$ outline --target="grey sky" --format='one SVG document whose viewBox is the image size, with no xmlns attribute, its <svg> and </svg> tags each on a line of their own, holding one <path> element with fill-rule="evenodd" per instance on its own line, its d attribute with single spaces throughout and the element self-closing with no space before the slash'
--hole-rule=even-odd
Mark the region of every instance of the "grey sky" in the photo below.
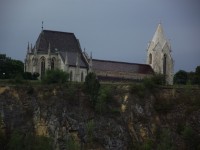
<svg viewBox="0 0 200 150">
<path fill-rule="evenodd" d="M 14 59 L 24 60 L 26 53 L 27 43 L 29 42 L 34 44 L 41 30 L 41 24 L 44 20 L 44 29 L 68 32 L 73 32 L 80 41 L 82 49 L 85 48 L 88 53 L 93 52 L 93 58 L 101 59 L 113 60 L 137 63 L 146 63 L 146 50 L 148 42 L 151 40 L 158 24 L 161 20 L 166 37 L 171 40 L 172 51 L 172 55 L 175 61 L 175 72 L 181 69 L 188 71 L 194 71 L 197 65 L 200 65 L 200 2 L 197 0 L 0 0 L 0 53 L 4 53 L 8 56 Z"/>
</svg>

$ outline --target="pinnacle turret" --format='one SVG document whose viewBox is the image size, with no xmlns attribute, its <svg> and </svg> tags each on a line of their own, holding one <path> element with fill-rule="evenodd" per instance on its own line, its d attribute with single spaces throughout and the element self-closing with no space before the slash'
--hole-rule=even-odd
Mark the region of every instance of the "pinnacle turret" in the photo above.
<svg viewBox="0 0 200 150">
<path fill-rule="evenodd" d="M 166 40 L 164 33 L 164 31 L 161 23 L 159 23 L 155 33 L 152 39 L 152 41 L 155 45 L 159 42 L 161 45 L 162 46 L 165 44 Z"/>
</svg>

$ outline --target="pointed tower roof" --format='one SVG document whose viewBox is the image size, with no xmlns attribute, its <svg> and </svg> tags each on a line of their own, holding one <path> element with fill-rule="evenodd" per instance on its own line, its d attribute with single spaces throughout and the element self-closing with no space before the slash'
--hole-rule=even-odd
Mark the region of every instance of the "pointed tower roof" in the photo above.
<svg viewBox="0 0 200 150">
<path fill-rule="evenodd" d="M 153 37 L 152 42 L 154 42 L 154 44 L 157 44 L 159 42 L 161 45 L 162 46 L 165 44 L 166 40 L 166 39 L 164 35 L 164 31 L 161 23 L 159 23 L 155 33 Z"/>
</svg>

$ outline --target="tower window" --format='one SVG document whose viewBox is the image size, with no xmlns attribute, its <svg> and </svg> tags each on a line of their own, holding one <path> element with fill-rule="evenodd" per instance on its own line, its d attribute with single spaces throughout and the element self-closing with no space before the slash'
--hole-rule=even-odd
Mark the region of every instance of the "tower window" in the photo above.
<svg viewBox="0 0 200 150">
<path fill-rule="evenodd" d="M 149 64 L 152 64 L 152 54 L 150 52 L 149 57 Z"/>
<path fill-rule="evenodd" d="M 43 56 L 41 59 L 41 76 L 42 78 L 45 74 L 45 58 Z"/>
<path fill-rule="evenodd" d="M 84 80 L 84 75 L 82 71 L 81 76 L 81 82 L 85 81 Z"/>
<path fill-rule="evenodd" d="M 56 59 L 52 58 L 51 63 L 51 70 L 54 70 L 55 64 L 55 60 Z"/>
<path fill-rule="evenodd" d="M 72 71 L 70 71 L 70 81 L 72 81 L 73 75 Z"/>
<path fill-rule="evenodd" d="M 167 65 L 166 67 L 167 60 L 167 56 L 168 55 L 164 54 L 163 61 L 163 74 L 166 75 Z"/>
</svg>

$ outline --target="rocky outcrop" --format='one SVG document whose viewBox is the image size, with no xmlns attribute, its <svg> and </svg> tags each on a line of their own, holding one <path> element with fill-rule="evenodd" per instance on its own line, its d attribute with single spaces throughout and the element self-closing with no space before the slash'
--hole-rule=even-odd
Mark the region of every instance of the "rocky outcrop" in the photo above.
<svg viewBox="0 0 200 150">
<path fill-rule="evenodd" d="M 142 95 L 132 92 L 130 94 L 128 86 L 123 86 L 115 88 L 112 102 L 108 104 L 110 109 L 106 113 L 100 114 L 95 111 L 91 106 L 89 99 L 84 93 L 81 87 L 72 88 L 56 86 L 37 86 L 33 87 L 29 86 L 10 87 L 2 86 L 0 89 L 0 110 L 2 122 L 2 127 L 8 135 L 16 129 L 22 131 L 24 134 L 31 133 L 53 138 L 53 149 L 58 150 L 67 149 L 67 140 L 72 139 L 83 149 L 100 149 L 115 150 L 136 149 L 151 139 L 153 142 L 153 147 L 155 150 L 161 141 L 158 138 L 163 129 L 169 129 L 171 138 L 173 139 L 171 143 L 174 149 L 181 147 L 186 150 L 187 148 L 181 133 L 183 130 L 179 132 L 177 131 L 180 125 L 186 126 L 189 125 L 196 133 L 200 134 L 200 111 L 199 107 L 195 107 L 191 104 L 186 105 L 186 103 L 180 102 L 182 91 L 171 89 L 161 89 L 151 92 L 144 90 Z M 193 91 L 193 100 L 199 96 L 199 90 Z M 161 103 L 157 101 L 164 101 Z"/>
</svg>

